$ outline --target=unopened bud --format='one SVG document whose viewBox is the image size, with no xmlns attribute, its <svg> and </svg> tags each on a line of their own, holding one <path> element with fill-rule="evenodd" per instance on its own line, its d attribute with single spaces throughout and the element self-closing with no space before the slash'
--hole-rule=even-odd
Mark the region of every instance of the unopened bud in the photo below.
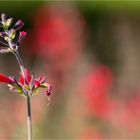
<svg viewBox="0 0 140 140">
<path fill-rule="evenodd" d="M 3 21 L 3 25 L 4 29 L 8 29 L 12 23 L 13 22 L 13 18 L 11 18 L 7 19 L 4 23 Z"/>
<path fill-rule="evenodd" d="M 12 24 L 13 20 L 13 18 L 10 18 L 6 20 L 6 26 L 8 26 L 8 27 Z"/>
<path fill-rule="evenodd" d="M 26 32 L 25 31 L 21 31 L 19 35 L 18 43 L 19 45 L 21 41 L 25 38 L 26 34 Z"/>
<path fill-rule="evenodd" d="M 3 37 L 7 36 L 5 32 L 0 32 L 0 37 L 5 38 Z"/>
<path fill-rule="evenodd" d="M 1 15 L 2 22 L 5 22 L 6 20 L 6 15 L 7 14 L 3 13 Z"/>
<path fill-rule="evenodd" d="M 14 28 L 16 31 L 20 29 L 24 26 L 24 23 L 20 20 L 19 20 L 15 23 Z"/>
<path fill-rule="evenodd" d="M 52 95 L 50 94 L 52 93 L 47 91 L 46 94 L 48 96 Z"/>
<path fill-rule="evenodd" d="M 14 39 L 16 35 L 16 31 L 13 29 L 12 29 L 9 34 L 10 39 L 14 40 L 12 39 Z"/>
<path fill-rule="evenodd" d="M 47 91 L 45 92 L 47 96 L 50 96 L 51 94 L 52 86 L 49 85 Z"/>
</svg>

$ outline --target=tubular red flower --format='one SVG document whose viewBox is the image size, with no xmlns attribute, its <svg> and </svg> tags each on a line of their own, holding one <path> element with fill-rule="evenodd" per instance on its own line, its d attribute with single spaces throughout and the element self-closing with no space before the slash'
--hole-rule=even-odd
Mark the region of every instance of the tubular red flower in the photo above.
<svg viewBox="0 0 140 140">
<path fill-rule="evenodd" d="M 7 83 L 10 84 L 14 82 L 8 77 L 4 75 L 0 74 L 0 82 L 5 83 Z"/>
<path fill-rule="evenodd" d="M 22 38 L 26 36 L 26 32 L 25 31 L 21 31 L 19 37 Z"/>
<path fill-rule="evenodd" d="M 2 74 L 0 74 L 0 83 L 4 83 L 8 84 L 8 86 L 11 92 L 17 93 L 23 96 L 28 96 L 26 95 L 32 96 L 38 93 L 39 89 L 42 88 L 46 89 L 45 93 L 46 93 L 47 96 L 50 96 L 51 94 L 52 86 L 46 82 L 44 77 L 40 76 L 40 77 L 36 79 L 35 77 L 34 79 L 34 75 L 30 76 L 28 70 L 26 69 L 24 69 L 24 71 L 26 78 L 22 76 L 21 75 L 18 82 L 14 77 L 12 77 L 10 78 Z"/>
<path fill-rule="evenodd" d="M 19 45 L 23 40 L 25 37 L 27 33 L 25 31 L 21 31 L 19 35 L 18 42 Z"/>
</svg>

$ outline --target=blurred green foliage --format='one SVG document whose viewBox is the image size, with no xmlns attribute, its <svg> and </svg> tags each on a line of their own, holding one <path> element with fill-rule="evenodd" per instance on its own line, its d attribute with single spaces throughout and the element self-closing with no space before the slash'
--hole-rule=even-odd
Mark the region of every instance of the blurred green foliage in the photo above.
<svg viewBox="0 0 140 140">
<path fill-rule="evenodd" d="M 11 16 L 19 15 L 21 16 L 26 15 L 36 7 L 41 4 L 43 3 L 39 1 L 0 1 L 0 11 L 3 12 L 9 12 L 7 13 L 13 15 Z"/>
<path fill-rule="evenodd" d="M 90 12 L 91 11 L 103 11 L 107 12 L 107 11 L 109 12 L 113 10 L 124 10 L 139 11 L 140 9 L 140 1 L 138 0 L 94 0 L 90 1 L 78 1 L 76 2 L 78 6 L 79 6 L 83 9 L 85 9 L 85 10 Z"/>
</svg>

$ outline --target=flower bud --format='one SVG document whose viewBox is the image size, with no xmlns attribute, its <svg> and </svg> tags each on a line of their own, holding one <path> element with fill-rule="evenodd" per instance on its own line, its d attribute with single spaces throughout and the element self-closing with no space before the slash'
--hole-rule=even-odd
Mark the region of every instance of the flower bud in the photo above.
<svg viewBox="0 0 140 140">
<path fill-rule="evenodd" d="M 26 36 L 26 32 L 25 31 L 21 31 L 19 37 L 22 38 Z"/>
<path fill-rule="evenodd" d="M 20 20 L 19 20 L 15 23 L 14 28 L 16 31 L 20 29 L 24 26 L 24 23 Z"/>
<path fill-rule="evenodd" d="M 3 13 L 1 15 L 2 22 L 5 22 L 6 20 L 6 15 L 7 14 Z"/>
<path fill-rule="evenodd" d="M 13 18 L 11 18 L 7 19 L 4 23 L 3 21 L 3 25 L 4 29 L 8 29 L 12 23 L 13 22 Z"/>
<path fill-rule="evenodd" d="M 46 92 L 45 92 L 47 96 L 50 96 L 51 95 L 52 85 L 51 87 L 48 83 L 48 88 Z"/>
<path fill-rule="evenodd" d="M 19 35 L 18 43 L 19 43 L 25 38 L 26 34 L 26 32 L 25 31 L 21 31 Z"/>
<path fill-rule="evenodd" d="M 16 31 L 13 29 L 11 30 L 10 31 L 9 35 L 10 39 L 14 40 L 12 39 L 14 39 L 16 35 Z"/>
<path fill-rule="evenodd" d="M 51 92 L 50 91 L 46 91 L 46 95 L 49 96 L 51 95 Z"/>
<path fill-rule="evenodd" d="M 0 37 L 4 38 L 4 37 L 8 35 L 4 32 L 0 32 Z"/>
</svg>

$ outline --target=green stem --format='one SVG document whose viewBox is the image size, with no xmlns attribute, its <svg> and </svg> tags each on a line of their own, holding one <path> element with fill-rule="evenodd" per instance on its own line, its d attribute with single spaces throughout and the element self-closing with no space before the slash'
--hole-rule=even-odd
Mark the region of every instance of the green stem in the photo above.
<svg viewBox="0 0 140 140">
<path fill-rule="evenodd" d="M 28 140 L 32 140 L 32 120 L 31 113 L 31 109 L 30 96 L 27 96 L 27 111 L 28 109 L 27 115 L 27 119 L 28 133 Z"/>
<path fill-rule="evenodd" d="M 27 120 L 28 134 L 28 140 L 32 140 L 32 121 L 31 108 L 31 104 L 30 97 L 31 96 L 27 95 Z M 24 71 L 24 66 L 21 58 L 18 52 L 18 51 L 12 53 L 15 55 L 18 62 L 20 68 L 23 76 L 26 81 L 27 81 L 27 79 L 26 75 Z"/>
</svg>

